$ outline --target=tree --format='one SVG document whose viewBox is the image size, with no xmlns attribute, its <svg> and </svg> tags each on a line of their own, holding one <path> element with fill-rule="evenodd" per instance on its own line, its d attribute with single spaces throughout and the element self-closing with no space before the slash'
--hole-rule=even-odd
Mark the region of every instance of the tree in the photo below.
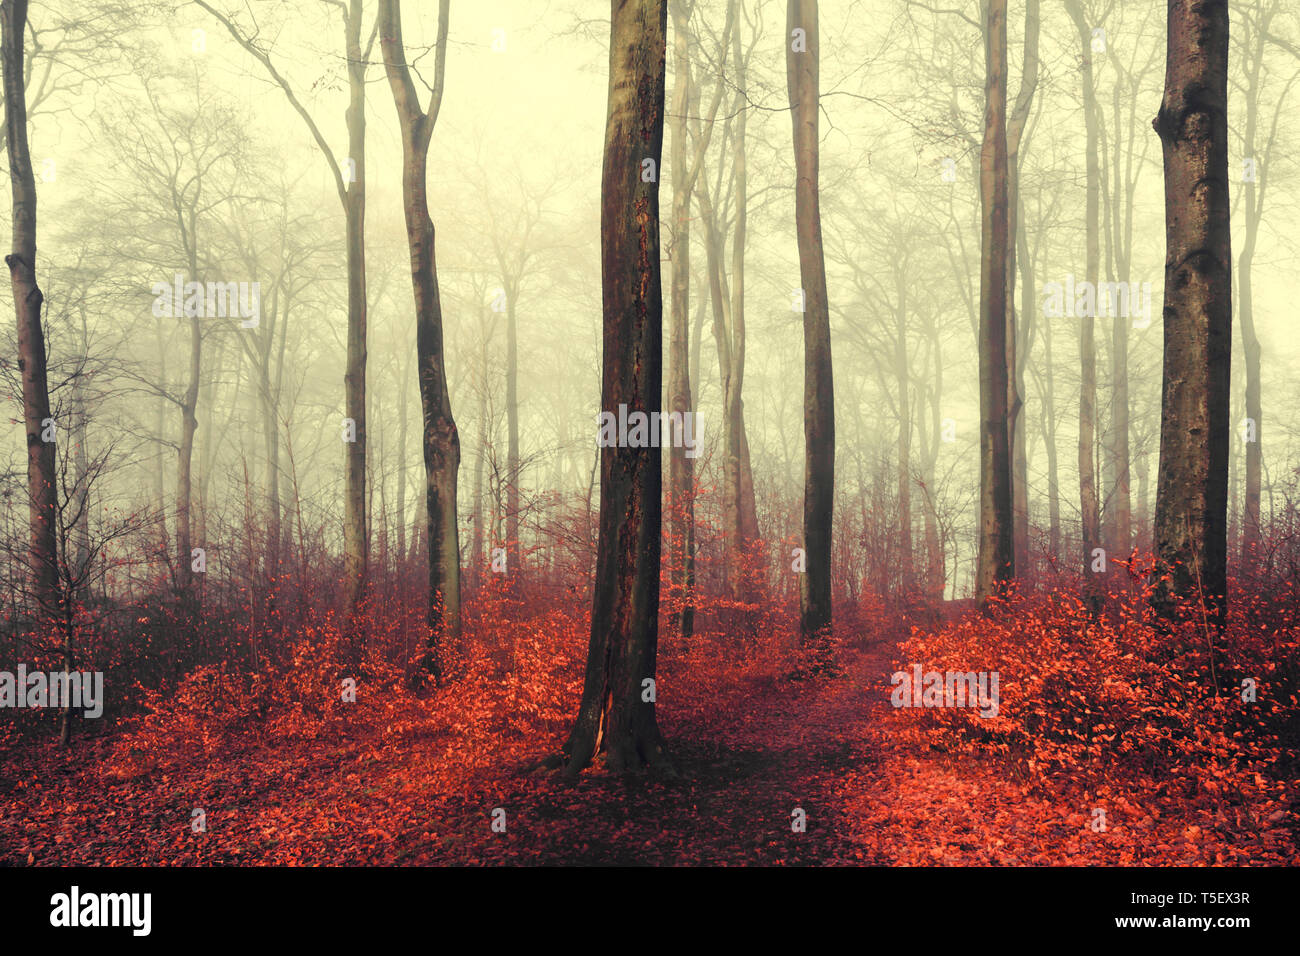
<svg viewBox="0 0 1300 956">
<path fill-rule="evenodd" d="M 361 42 L 363 13 L 361 0 L 337 0 L 330 4 L 342 10 L 349 103 L 345 115 L 348 142 L 347 169 L 341 168 L 318 125 L 272 60 L 269 51 L 258 44 L 259 28 L 244 29 L 204 0 L 193 1 L 224 26 L 236 42 L 262 66 L 304 123 L 329 166 L 345 218 L 348 303 L 347 358 L 345 376 L 345 416 L 352 424 L 352 440 L 345 442 L 344 540 L 345 564 L 345 607 L 351 624 L 365 594 L 368 562 L 366 475 L 366 396 L 367 306 L 364 235 L 366 202 L 365 154 L 365 76 L 378 26 L 378 18 L 364 47 Z"/>
<path fill-rule="evenodd" d="M 1013 523 L 1008 396 L 1007 282 L 1009 259 L 1009 215 L 1007 129 L 1007 47 L 1006 0 L 989 0 L 985 8 L 986 21 L 984 30 L 986 62 L 984 134 L 980 157 L 980 183 L 982 218 L 979 355 L 981 425 L 980 430 L 980 506 L 978 563 L 976 573 L 976 599 L 984 604 L 1014 575 Z"/>
<path fill-rule="evenodd" d="M 787 8 L 786 58 L 796 174 L 795 198 L 797 239 L 804 310 L 804 404 L 805 472 L 803 524 L 806 571 L 800 581 L 800 618 L 802 639 L 809 643 L 827 638 L 832 624 L 831 559 L 835 450 L 835 430 L 830 322 L 819 206 L 819 57 L 818 12 L 815 0 L 789 0 Z"/>
<path fill-rule="evenodd" d="M 1246 382 L 1244 391 L 1246 427 L 1254 432 L 1245 443 L 1245 486 L 1241 543 L 1241 562 L 1244 570 L 1252 570 L 1258 562 L 1261 526 L 1263 416 L 1261 376 L 1262 350 L 1256 327 L 1253 302 L 1253 267 L 1268 189 L 1268 173 L 1274 153 L 1283 106 L 1300 73 L 1293 73 L 1279 93 L 1266 136 L 1261 132 L 1260 99 L 1265 82 L 1264 53 L 1270 41 L 1297 57 L 1300 52 L 1273 32 L 1272 23 L 1280 10 L 1279 0 L 1257 1 L 1244 7 L 1242 29 L 1234 32 L 1243 48 L 1244 96 L 1245 117 L 1242 128 L 1242 154 L 1253 175 L 1244 176 L 1241 191 L 1244 195 L 1244 241 L 1238 256 L 1238 286 L 1237 303 Z"/>
<path fill-rule="evenodd" d="M 11 252 L 5 259 L 10 271 L 16 319 L 27 452 L 27 489 L 29 501 L 29 528 L 28 571 L 33 577 L 39 613 L 45 619 L 58 615 L 60 608 L 56 527 L 57 488 L 54 422 L 51 417 L 47 375 L 47 361 L 41 315 L 44 297 L 36 278 L 37 193 L 28 140 L 24 63 L 24 43 L 28 6 L 26 0 L 4 0 L 0 5 L 0 54 L 2 58 L 6 146 L 9 162 L 13 216 Z"/>
<path fill-rule="evenodd" d="M 1022 313 L 1018 318 L 1015 307 L 1016 265 L 1019 229 L 1021 151 L 1038 81 L 1039 65 L 1040 0 L 1026 0 L 1025 37 L 1020 85 L 1008 122 L 1007 135 L 1008 191 L 1008 236 L 1006 298 L 1007 322 L 1008 414 L 1008 438 L 1012 460 L 1013 506 L 1013 555 L 1016 572 L 1023 574 L 1028 565 L 1029 541 L 1028 468 L 1024 406 L 1024 374 L 1032 316 L 1033 291 L 1027 282 L 1022 288 Z"/>
<path fill-rule="evenodd" d="M 1094 611 L 1099 607 L 1101 596 L 1099 582 L 1092 570 L 1094 551 L 1100 547 L 1100 507 L 1096 461 L 1097 395 L 1095 333 L 1095 307 L 1088 306 L 1079 314 L 1081 375 L 1080 384 L 1078 459 L 1081 512 L 1082 563 L 1085 596 Z M 1100 182 L 1098 138 L 1099 110 L 1097 106 L 1093 65 L 1091 27 L 1079 0 L 1067 0 L 1066 8 L 1074 23 L 1079 38 L 1082 63 L 1081 70 L 1086 138 L 1086 280 L 1092 289 L 1096 290 L 1100 269 L 1100 221 L 1099 216 Z"/>
<path fill-rule="evenodd" d="M 662 318 L 658 180 L 664 125 L 667 0 L 612 0 L 607 121 L 601 195 L 603 330 L 601 408 L 616 415 L 620 406 L 647 414 L 660 406 L 662 391 Z M 668 756 L 656 719 L 655 684 L 658 626 L 662 475 L 660 449 L 647 443 L 642 447 L 602 446 L 598 544 L 590 641 L 580 709 L 563 752 L 569 774 L 577 774 L 602 750 L 609 769 L 668 769 Z"/>
<path fill-rule="evenodd" d="M 691 197 L 701 172 L 725 84 L 717 78 L 704 124 L 697 122 L 694 149 L 688 149 L 688 113 L 697 114 L 698 88 L 691 71 L 689 19 L 694 4 L 683 0 L 672 0 L 670 5 L 673 22 L 675 75 L 672 114 L 671 158 L 673 181 L 670 253 L 671 265 L 668 405 L 670 412 L 684 416 L 695 413 L 690 362 L 690 211 Z M 686 639 L 692 634 L 694 625 L 693 591 L 694 581 L 695 515 L 694 461 L 683 444 L 672 444 L 669 453 L 669 495 L 670 547 L 673 551 L 673 587 L 681 591 L 682 607 L 672 629 Z M 723 33 L 722 47 L 731 28 L 735 5 L 728 4 L 728 25 Z M 710 264 L 716 258 L 710 246 Z"/>
<path fill-rule="evenodd" d="M 1180 601 L 1200 600 L 1218 623 L 1226 612 L 1227 491 L 1231 340 L 1231 255 L 1228 180 L 1227 89 L 1229 21 L 1227 0 L 1169 0 L 1167 52 L 1164 96 L 1153 125 L 1161 140 L 1165 186 L 1166 238 L 1163 371 L 1160 458 L 1155 517 L 1156 587 L 1152 602 L 1163 617 L 1174 617 Z"/>
<path fill-rule="evenodd" d="M 444 675 L 440 652 L 447 639 L 455 640 L 460 634 L 460 558 L 457 516 L 457 475 L 460 459 L 459 436 L 451 409 L 443 350 L 443 326 L 435 257 L 435 229 L 428 209 L 426 179 L 428 149 L 443 97 L 450 0 L 440 0 L 434 78 L 427 111 L 422 111 L 404 49 L 399 0 L 380 0 L 381 49 L 402 132 L 403 154 L 403 202 L 410 254 L 416 311 L 418 372 L 424 420 L 423 448 L 426 472 L 426 501 L 428 525 L 428 651 L 425 664 L 438 681 Z"/>
</svg>

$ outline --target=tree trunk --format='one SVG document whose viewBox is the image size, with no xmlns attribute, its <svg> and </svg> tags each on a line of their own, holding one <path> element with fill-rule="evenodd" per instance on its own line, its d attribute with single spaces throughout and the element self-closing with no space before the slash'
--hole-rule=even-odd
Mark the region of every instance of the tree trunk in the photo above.
<svg viewBox="0 0 1300 956">
<path fill-rule="evenodd" d="M 488 405 L 488 390 L 489 368 L 487 342 L 485 338 L 482 354 L 482 375 L 479 392 L 478 417 L 478 439 L 474 462 L 473 523 L 469 565 L 471 585 L 477 588 L 482 582 L 486 560 L 484 549 L 485 536 L 484 499 L 483 489 L 486 452 L 489 440 Z"/>
<path fill-rule="evenodd" d="M 188 317 L 190 329 L 189 379 L 181 403 L 181 435 L 178 453 L 176 534 L 178 566 L 177 587 L 187 601 L 192 601 L 196 596 L 193 592 L 192 519 L 194 482 L 192 473 L 196 433 L 198 429 L 197 406 L 199 394 L 202 353 L 202 337 L 199 317 L 192 315 Z M 191 273 L 194 277 L 192 281 L 199 281 L 196 273 Z"/>
<path fill-rule="evenodd" d="M 426 475 L 426 497 L 428 536 L 428 628 L 425 666 L 440 683 L 445 675 L 444 648 L 460 636 L 460 559 L 456 499 L 460 444 L 451 408 L 444 360 L 442 316 L 435 256 L 435 229 L 428 209 L 426 183 L 428 149 L 442 99 L 450 0 L 440 0 L 434 88 L 427 113 L 422 111 L 406 59 L 402 36 L 399 0 L 382 0 L 380 9 L 382 53 L 401 128 L 403 147 L 403 203 L 410 253 L 416 316 L 417 363 L 424 422 L 423 447 Z"/>
<path fill-rule="evenodd" d="M 519 533 L 520 500 L 519 487 L 520 456 L 518 406 L 518 378 L 516 300 L 519 283 L 516 275 L 511 279 L 507 293 L 506 360 L 506 410 L 507 424 L 506 499 L 505 507 L 507 564 L 506 580 L 514 585 L 520 570 L 521 551 Z"/>
<path fill-rule="evenodd" d="M 835 432 L 831 338 L 819 205 L 819 57 L 818 12 L 816 0 L 789 0 L 787 9 L 786 64 L 794 143 L 796 228 L 804 306 L 804 407 L 805 471 L 803 534 L 807 569 L 800 582 L 800 633 L 805 643 L 819 642 L 829 637 L 832 621 L 831 566 L 835 449 Z"/>
<path fill-rule="evenodd" d="M 910 398 L 910 366 L 907 348 L 907 319 L 908 309 L 907 286 L 901 273 L 896 272 L 896 288 L 897 304 L 894 366 L 898 395 L 898 428 L 897 497 L 899 529 L 901 597 L 909 597 L 914 585 L 914 564 L 911 503 L 911 448 L 912 426 Z"/>
<path fill-rule="evenodd" d="M 1226 524 L 1231 342 L 1231 265 L 1226 114 L 1229 19 L 1227 0 L 1169 0 L 1165 92 L 1154 126 L 1162 142 L 1166 206 L 1166 250 L 1161 445 L 1155 520 L 1158 583 L 1152 603 L 1166 617 L 1176 616 L 1179 601 L 1202 600 L 1220 623 L 1226 610 Z"/>
<path fill-rule="evenodd" d="M 683 0 L 672 0 L 670 5 L 673 23 L 675 75 L 672 108 L 671 156 L 673 175 L 672 217 L 673 230 L 670 320 L 668 411 L 685 416 L 694 411 L 689 362 L 690 323 L 689 300 L 690 274 L 690 201 L 693 178 L 687 146 L 687 113 L 698 98 L 693 95 L 689 55 L 689 9 Z M 672 444 L 669 451 L 669 479 L 668 512 L 672 575 L 671 584 L 682 605 L 670 623 L 670 631 L 685 640 L 692 636 L 694 624 L 694 459 L 686 456 L 687 448 Z"/>
<path fill-rule="evenodd" d="M 667 0 L 612 0 L 607 123 L 603 171 L 601 228 L 603 309 L 602 411 L 617 415 L 620 404 L 646 414 L 660 407 L 662 396 L 662 301 L 661 297 L 658 176 L 643 176 L 647 159 L 659 170 L 663 138 Z M 615 771 L 667 765 L 667 753 L 657 722 L 654 689 L 657 651 L 662 478 L 660 448 L 647 444 L 642 447 L 602 446 L 598 545 L 590 643 L 580 709 L 564 751 L 569 774 L 577 774 L 603 749 L 606 767 Z"/>
<path fill-rule="evenodd" d="M 1093 569 L 1095 550 L 1100 547 L 1100 509 L 1096 467 L 1097 397 L 1095 337 L 1095 297 L 1092 305 L 1079 316 L 1081 373 L 1077 456 L 1080 488 L 1082 555 L 1081 560 L 1085 599 L 1094 612 L 1099 610 L 1102 597 L 1101 583 Z M 1100 271 L 1099 210 L 1100 178 L 1098 156 L 1097 110 L 1091 44 L 1091 29 L 1078 0 L 1067 0 L 1067 10 L 1074 21 L 1079 38 L 1082 61 L 1082 83 L 1086 138 L 1086 280 L 1095 292 Z"/>
<path fill-rule="evenodd" d="M 724 389 L 724 533 L 728 555 L 726 560 L 732 597 L 744 601 L 752 590 L 745 569 L 745 560 L 748 550 L 747 511 L 752 510 L 752 476 L 746 475 L 747 444 L 743 416 L 743 384 L 745 368 L 745 248 L 747 239 L 748 185 L 746 155 L 747 105 L 738 95 L 732 146 L 732 166 L 736 216 L 733 235 L 730 321 L 729 326 L 729 367 Z M 732 33 L 732 54 L 734 61 L 734 83 L 739 91 L 746 88 L 746 65 L 738 26 Z M 747 509 L 745 494 L 748 476 L 751 500 Z"/>
<path fill-rule="evenodd" d="M 1024 415 L 1024 351 L 1027 340 L 1020 327 L 1031 322 L 1032 291 L 1027 280 L 1022 291 L 1022 316 L 1017 317 L 1015 305 L 1017 240 L 1020 227 L 1019 210 L 1020 152 L 1038 80 L 1039 60 L 1040 0 L 1026 0 L 1025 37 L 1021 83 L 1008 124 L 1007 136 L 1008 200 L 1007 293 L 1008 440 L 1012 456 L 1013 536 L 1014 568 L 1022 575 L 1028 566 L 1029 535 L 1028 470 Z"/>
<path fill-rule="evenodd" d="M 1107 484 L 1106 506 L 1110 530 L 1106 536 L 1111 552 L 1128 558 L 1132 549 L 1131 458 L 1130 443 L 1130 393 L 1128 371 L 1128 341 L 1131 318 L 1124 309 L 1115 308 L 1112 318 L 1111 352 L 1112 410 L 1111 433 L 1107 442 L 1108 459 L 1112 478 Z M 1113 175 L 1109 198 L 1113 259 L 1117 274 L 1111 279 L 1128 282 L 1131 272 L 1132 226 L 1133 200 L 1136 183 L 1125 174 L 1121 175 L 1120 84 L 1116 80 L 1112 101 L 1115 146 L 1112 159 Z M 1130 136 L 1130 169 L 1133 142 Z M 1121 217 L 1121 196 L 1125 207 Z"/>
<path fill-rule="evenodd" d="M 1243 156 L 1257 163 L 1256 175 L 1243 184 L 1245 238 L 1238 259 L 1238 305 L 1245 376 L 1245 432 L 1242 436 L 1245 456 L 1245 491 L 1243 504 L 1240 560 L 1243 574 L 1250 575 L 1257 564 L 1261 529 L 1262 455 L 1262 436 L 1261 346 L 1255 327 L 1253 311 L 1253 265 L 1259 228 L 1262 220 L 1265 183 L 1258 181 L 1262 171 L 1268 171 L 1282 104 L 1279 100 L 1272 127 L 1264 145 L 1264 156 L 1258 157 L 1259 96 L 1264 52 L 1269 35 L 1269 26 L 1280 5 L 1274 2 L 1255 22 L 1248 22 L 1246 31 L 1249 56 L 1246 68 Z"/>
<path fill-rule="evenodd" d="M 399 380 L 398 417 L 398 478 L 396 492 L 396 537 L 396 555 L 399 563 L 405 560 L 406 553 L 407 489 L 407 471 L 406 458 L 409 428 L 408 400 L 409 364 L 404 364 Z"/>
<path fill-rule="evenodd" d="M 367 64 L 360 45 L 362 10 L 360 0 L 350 0 L 350 14 L 345 18 L 349 104 L 345 116 L 348 135 L 348 155 L 354 165 L 354 179 L 347 187 L 344 199 L 348 298 L 348 324 L 345 378 L 345 416 L 354 422 L 356 440 L 345 443 L 345 505 L 344 528 L 346 616 L 351 629 L 365 594 L 368 563 L 366 473 L 366 404 L 367 306 L 364 237 L 366 197 L 365 162 L 365 73 Z"/>
<path fill-rule="evenodd" d="M 981 478 L 979 554 L 976 577 L 976 600 L 983 604 L 993 597 L 1014 574 L 1012 490 L 1008 424 L 1007 275 L 1009 255 L 1008 159 L 1007 148 L 1007 49 L 1006 0 L 989 0 L 986 8 L 985 41 L 986 56 L 985 125 L 980 160 L 982 223 L 979 362 L 981 406 L 980 454 Z"/>
<path fill-rule="evenodd" d="M 27 469 L 29 508 L 28 568 L 41 620 L 57 618 L 60 613 L 56 517 L 57 497 L 55 440 L 45 441 L 42 434 L 53 424 L 50 413 L 45 346 L 41 315 L 43 296 L 36 279 L 37 194 L 28 143 L 24 61 L 24 48 L 28 6 L 26 0 L 4 0 L 0 7 L 6 137 L 12 196 L 12 250 L 5 260 L 10 270 L 17 325 L 17 337 L 27 449 Z"/>
</svg>

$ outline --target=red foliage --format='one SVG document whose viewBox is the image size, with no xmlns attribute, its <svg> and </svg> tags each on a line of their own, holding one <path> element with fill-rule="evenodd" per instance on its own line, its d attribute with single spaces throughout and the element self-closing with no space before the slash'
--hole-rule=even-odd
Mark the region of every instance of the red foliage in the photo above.
<svg viewBox="0 0 1300 956">
<path fill-rule="evenodd" d="M 420 674 L 423 626 L 415 602 L 374 600 L 359 638 L 348 639 L 329 611 L 309 611 L 293 629 L 229 630 L 226 655 L 139 689 L 140 709 L 110 732 L 59 751 L 46 737 L 0 738 L 0 863 L 70 864 L 647 862 L 652 863 L 1293 863 L 1298 660 L 1296 605 L 1283 599 L 1237 601 L 1228 632 L 1210 641 L 1194 621 L 1165 631 L 1148 620 L 1139 596 L 1118 595 L 1097 622 L 1068 594 L 1009 598 L 997 607 L 891 642 L 899 615 L 866 590 L 856 605 L 841 599 L 833 652 L 839 671 L 792 681 L 803 661 L 792 597 L 772 591 L 758 558 L 744 599 L 697 587 L 695 635 L 685 641 L 661 620 L 658 713 L 680 776 L 668 779 L 617 778 L 596 767 L 572 783 L 537 764 L 563 744 L 579 698 L 589 630 L 586 596 L 537 572 L 515 583 L 495 578 L 470 594 L 462 643 L 447 649 L 450 681 L 436 688 Z M 929 670 L 1000 671 L 999 715 L 989 719 L 963 708 L 892 709 L 888 675 L 915 662 Z M 493 833 L 489 814 L 499 806 L 507 812 L 508 831 Z M 1257 702 L 1240 700 L 1244 677 L 1257 680 Z M 807 832 L 790 829 L 796 806 L 807 813 Z M 1095 807 L 1108 814 L 1105 832 L 1090 828 Z M 356 702 L 345 700 L 346 679 L 356 680 Z M 207 828 L 194 831 L 194 810 L 203 809 Z"/>
</svg>

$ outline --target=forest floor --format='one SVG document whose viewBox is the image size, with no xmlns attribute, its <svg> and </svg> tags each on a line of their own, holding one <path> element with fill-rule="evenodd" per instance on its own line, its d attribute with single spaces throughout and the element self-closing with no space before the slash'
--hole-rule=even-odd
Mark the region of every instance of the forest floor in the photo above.
<svg viewBox="0 0 1300 956">
<path fill-rule="evenodd" d="M 717 674 L 682 701 L 658 709 L 677 775 L 663 780 L 589 770 L 571 782 L 555 771 L 527 769 L 554 743 L 526 733 L 506 734 L 496 744 L 476 742 L 470 759 L 442 725 L 416 715 L 398 726 L 378 712 L 343 729 L 288 745 L 251 734 L 205 747 L 203 759 L 138 762 L 124 770 L 110 740 L 86 740 L 67 752 L 43 744 L 0 761 L 0 865 L 199 864 L 548 864 L 863 865 L 1240 864 L 1296 861 L 1295 838 L 1279 812 L 1246 826 L 1226 812 L 1165 805 L 1150 793 L 1105 791 L 1106 830 L 1093 830 L 1097 791 L 1083 769 L 1046 784 L 1019 779 L 1013 768 L 937 751 L 889 712 L 892 644 L 841 650 L 839 676 L 796 681 Z M 493 809 L 505 810 L 506 832 L 492 832 Z M 806 833 L 791 828 L 796 807 L 806 814 Z M 204 833 L 191 825 L 201 808 Z"/>
</svg>

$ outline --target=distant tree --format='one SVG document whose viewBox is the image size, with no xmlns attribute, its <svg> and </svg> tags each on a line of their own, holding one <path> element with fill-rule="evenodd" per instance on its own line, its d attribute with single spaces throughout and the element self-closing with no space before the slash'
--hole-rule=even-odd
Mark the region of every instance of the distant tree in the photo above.
<svg viewBox="0 0 1300 956">
<path fill-rule="evenodd" d="M 365 151 L 365 81 L 378 25 L 378 18 L 363 45 L 363 0 L 336 0 L 325 5 L 340 9 L 343 22 L 343 49 L 349 99 L 345 117 L 348 145 L 346 168 L 338 163 L 316 120 L 304 106 L 292 85 L 276 66 L 257 22 L 242 27 L 233 16 L 222 13 L 205 0 L 192 1 L 223 25 L 238 45 L 254 58 L 283 93 L 291 108 L 303 121 L 329 167 L 345 218 L 348 306 L 347 355 L 345 377 L 345 416 L 354 423 L 354 440 L 345 442 L 344 522 L 345 608 L 351 621 L 365 594 L 368 563 L 368 533 L 366 479 L 366 397 L 367 305 L 364 234 L 366 203 Z"/>
<path fill-rule="evenodd" d="M 1094 551 L 1101 546 L 1100 503 L 1096 458 L 1097 410 L 1097 381 L 1095 335 L 1095 309 L 1089 306 L 1079 316 L 1081 369 L 1077 457 L 1079 472 L 1082 546 L 1081 563 L 1086 598 L 1093 609 L 1098 609 L 1101 599 L 1101 581 L 1092 569 Z M 1066 8 L 1076 28 L 1082 64 L 1081 78 L 1086 136 L 1086 277 L 1086 281 L 1094 291 L 1100 278 L 1100 223 L 1099 110 L 1097 102 L 1092 44 L 1092 23 L 1080 0 L 1066 0 Z"/>
</svg>

